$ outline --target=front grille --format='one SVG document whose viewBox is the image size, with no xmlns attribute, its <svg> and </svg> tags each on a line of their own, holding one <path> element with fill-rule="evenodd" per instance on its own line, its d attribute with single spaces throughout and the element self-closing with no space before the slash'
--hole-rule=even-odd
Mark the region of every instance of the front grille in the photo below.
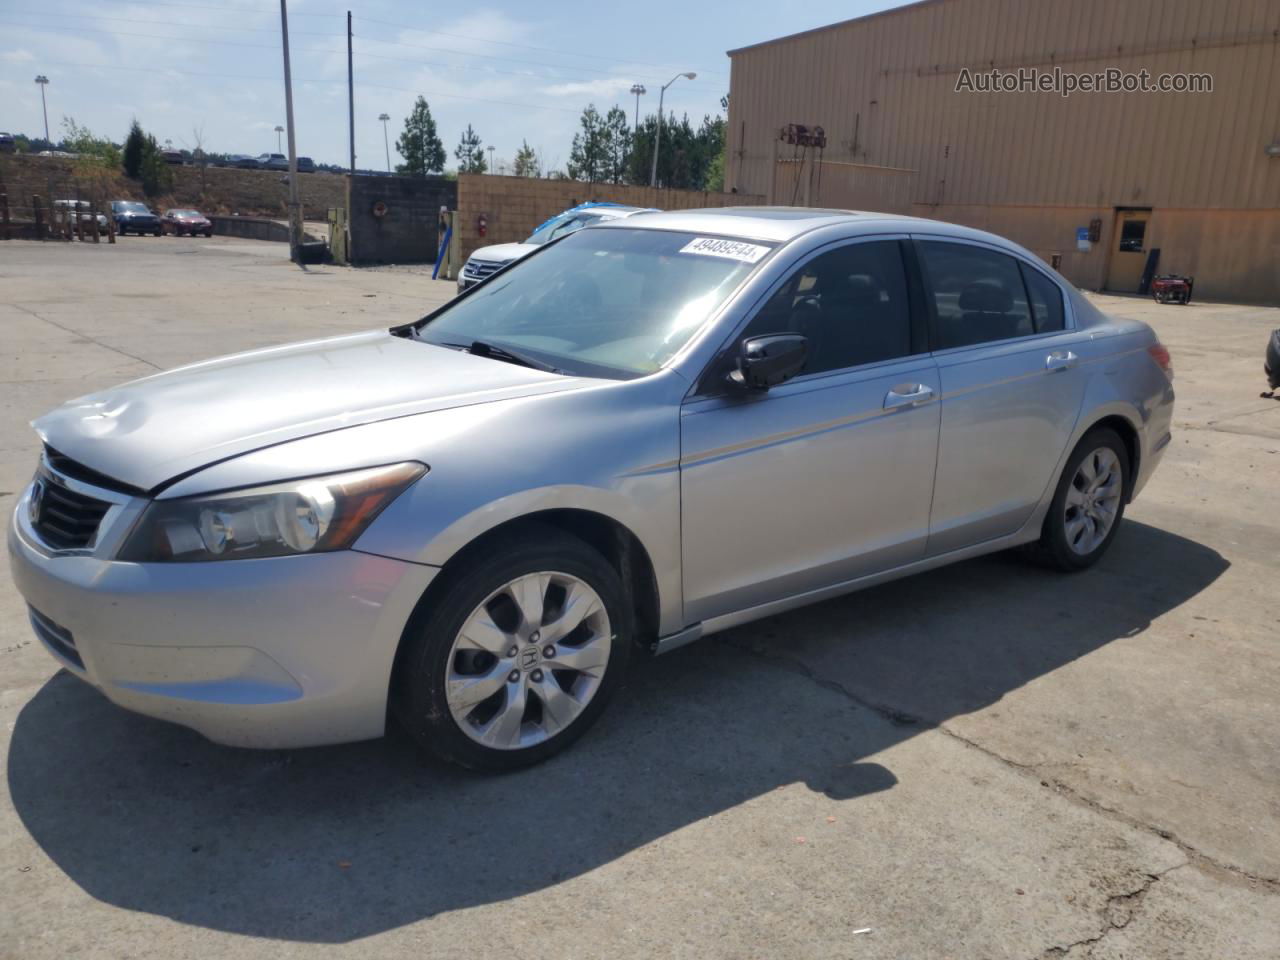
<svg viewBox="0 0 1280 960">
<path fill-rule="evenodd" d="M 74 460 L 51 447 L 46 445 L 44 449 L 45 459 L 51 469 L 62 475 L 89 485 L 133 496 L 141 495 L 142 491 L 90 468 Z"/>
<path fill-rule="evenodd" d="M 56 623 L 33 608 L 28 607 L 30 621 L 37 636 L 56 653 L 80 669 L 84 670 L 84 663 L 78 652 L 73 636 L 70 631 Z"/>
<path fill-rule="evenodd" d="M 485 279 L 492 274 L 505 265 L 494 261 L 481 261 L 469 260 L 466 265 L 464 272 L 468 278 L 479 280 Z"/>
<path fill-rule="evenodd" d="M 42 540 L 57 550 L 86 548 L 93 541 L 102 519 L 113 504 L 71 490 L 56 483 L 43 475 L 38 478 L 39 487 L 32 493 L 39 498 L 32 525 Z"/>
</svg>

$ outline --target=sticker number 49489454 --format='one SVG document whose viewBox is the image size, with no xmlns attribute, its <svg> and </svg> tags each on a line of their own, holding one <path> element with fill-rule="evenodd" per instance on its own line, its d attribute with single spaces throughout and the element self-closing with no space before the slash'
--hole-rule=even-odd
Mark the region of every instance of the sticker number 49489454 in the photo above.
<svg viewBox="0 0 1280 960">
<path fill-rule="evenodd" d="M 749 263 L 756 263 L 770 251 L 769 247 L 745 242 L 724 239 L 700 237 L 693 240 L 680 249 L 681 253 L 727 258 Z"/>
</svg>

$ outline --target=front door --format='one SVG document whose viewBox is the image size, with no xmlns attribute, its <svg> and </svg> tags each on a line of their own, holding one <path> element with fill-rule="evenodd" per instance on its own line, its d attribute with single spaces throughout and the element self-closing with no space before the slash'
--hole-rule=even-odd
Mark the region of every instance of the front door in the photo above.
<svg viewBox="0 0 1280 960">
<path fill-rule="evenodd" d="M 1106 288 L 1112 291 L 1137 294 L 1148 256 L 1147 233 L 1150 210 L 1117 210 Z"/>
<path fill-rule="evenodd" d="M 777 287 L 736 340 L 773 333 L 801 333 L 809 339 L 810 355 L 805 371 L 789 382 L 760 393 L 718 389 L 719 377 L 681 409 L 682 542 L 686 621 L 695 622 L 811 591 L 921 559 L 925 548 L 938 438 L 938 372 L 911 317 L 900 240 L 881 239 L 839 245 L 812 256 Z"/>
</svg>

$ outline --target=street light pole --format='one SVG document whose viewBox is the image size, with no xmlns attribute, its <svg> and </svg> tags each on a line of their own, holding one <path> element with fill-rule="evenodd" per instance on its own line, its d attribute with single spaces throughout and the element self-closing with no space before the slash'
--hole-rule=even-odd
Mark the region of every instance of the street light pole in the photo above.
<svg viewBox="0 0 1280 960">
<path fill-rule="evenodd" d="M 284 131 L 284 126 L 276 125 L 274 129 L 277 134 L 278 147 L 277 152 L 284 152 L 281 144 L 281 135 Z"/>
<path fill-rule="evenodd" d="M 379 115 L 378 119 L 383 123 L 384 129 L 384 147 L 386 154 L 386 160 L 387 172 L 391 173 L 391 167 L 389 155 L 389 143 L 387 129 L 387 123 L 390 119 L 389 115 L 384 112 Z"/>
<path fill-rule="evenodd" d="M 47 107 L 45 97 L 45 88 L 49 82 L 47 76 L 43 75 L 38 75 L 34 81 L 40 88 L 42 103 L 42 109 L 44 118 L 45 140 L 50 143 L 50 149 L 52 149 L 52 145 L 50 141 L 47 114 Z"/>
<path fill-rule="evenodd" d="M 290 257 L 293 262 L 301 262 L 302 223 L 302 212 L 299 198 L 295 130 L 293 109 L 286 0 L 280 0 L 282 31 L 282 44 L 285 90 L 286 122 L 288 141 L 289 179 L 289 225 Z"/>
<path fill-rule="evenodd" d="M 639 123 L 638 116 L 640 96 L 645 94 L 647 91 L 644 85 L 637 83 L 630 88 L 630 93 L 636 96 L 635 121 L 634 129 L 638 134 Z"/>
<path fill-rule="evenodd" d="M 682 77 L 692 80 L 696 78 L 696 73 L 692 72 L 679 73 L 660 88 L 660 100 L 651 171 L 651 187 L 656 187 L 658 158 L 663 120 L 663 102 L 666 89 Z"/>
<path fill-rule="evenodd" d="M 486 148 L 489 153 L 489 165 L 488 169 L 490 174 L 495 173 L 494 160 L 495 148 L 492 144 Z"/>
</svg>

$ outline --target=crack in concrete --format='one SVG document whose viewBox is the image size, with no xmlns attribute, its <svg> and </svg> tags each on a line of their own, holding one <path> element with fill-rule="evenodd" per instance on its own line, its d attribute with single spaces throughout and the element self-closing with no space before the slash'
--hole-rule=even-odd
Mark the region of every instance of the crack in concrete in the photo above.
<svg viewBox="0 0 1280 960">
<path fill-rule="evenodd" d="M 873 711 L 897 726 L 917 725 L 931 726 L 950 738 L 1022 774 L 1036 777 L 1042 786 L 1053 790 L 1070 801 L 1100 815 L 1156 836 L 1173 844 L 1187 857 L 1187 861 L 1203 869 L 1215 870 L 1273 894 L 1280 895 L 1280 879 L 1254 874 L 1237 865 L 1221 861 L 1199 850 L 1170 831 L 1147 823 L 1083 794 L 1065 782 L 1042 773 L 1043 768 L 1061 764 L 1035 764 L 1019 762 L 1003 755 L 948 727 L 945 722 L 933 722 L 857 695 L 838 682 L 818 677 L 810 667 L 794 655 L 765 651 L 753 645 L 742 645 L 720 636 L 719 642 L 771 664 L 801 676 L 821 687 L 844 697 L 859 706 Z"/>
<path fill-rule="evenodd" d="M 1086 957 L 1092 955 L 1092 948 L 1117 930 L 1124 929 L 1136 918 L 1147 895 L 1156 883 L 1169 873 L 1187 866 L 1189 861 L 1159 872 L 1143 874 L 1141 883 L 1135 889 L 1114 894 L 1108 896 L 1100 911 L 1104 924 L 1101 930 L 1095 935 L 1062 945 L 1056 945 L 1045 950 L 1038 956 L 1037 960 L 1063 960 L 1078 948 L 1083 948 Z"/>
<path fill-rule="evenodd" d="M 66 326 L 39 314 L 28 308 L 16 303 L 9 303 L 12 307 L 42 322 L 50 325 L 64 332 L 79 338 L 112 352 L 148 366 L 156 370 L 164 369 L 157 364 L 101 341 L 89 335 Z"/>
</svg>

